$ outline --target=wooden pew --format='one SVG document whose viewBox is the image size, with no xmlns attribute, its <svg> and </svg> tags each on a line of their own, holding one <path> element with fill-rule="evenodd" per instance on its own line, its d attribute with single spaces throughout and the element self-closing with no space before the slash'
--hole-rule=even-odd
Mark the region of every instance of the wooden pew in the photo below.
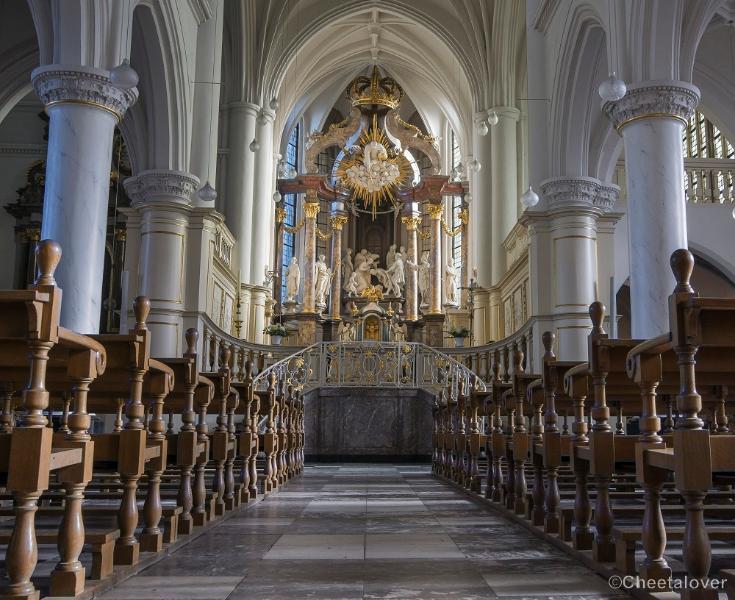
<svg viewBox="0 0 735 600">
<path fill-rule="evenodd" d="M 671 573 L 664 557 L 667 535 L 663 520 L 659 495 L 662 482 L 671 474 L 683 498 L 686 512 L 686 525 L 682 533 L 683 557 L 689 578 L 703 581 L 709 574 L 711 559 L 710 539 L 703 515 L 705 497 L 713 485 L 713 476 L 719 472 L 735 473 L 735 436 L 725 434 L 713 435 L 705 428 L 701 416 L 704 403 L 696 384 L 732 385 L 735 374 L 732 367 L 735 356 L 735 300 L 699 297 L 690 284 L 694 261 L 690 251 L 681 249 L 672 253 L 671 266 L 677 284 L 668 302 L 670 332 L 638 344 L 627 354 L 628 375 L 640 386 L 642 407 L 640 440 L 636 447 L 636 473 L 646 490 L 646 510 L 643 535 L 646 558 L 644 565 L 663 573 Z M 656 392 L 662 382 L 669 380 L 665 363 L 673 352 L 678 368 L 678 385 L 677 406 L 680 416 L 669 442 L 660 436 L 661 422 L 657 415 Z M 700 588 L 688 590 L 682 596 L 690 598 L 717 598 L 717 590 Z M 717 533 L 735 540 L 735 529 Z"/>
<path fill-rule="evenodd" d="M 51 575 L 51 590 L 54 595 L 76 595 L 84 589 L 85 570 L 79 559 L 85 539 L 84 525 L 81 512 L 84 489 L 91 478 L 94 446 L 89 434 L 90 418 L 87 409 L 87 396 L 90 383 L 104 373 L 107 357 L 103 347 L 89 338 L 59 327 L 62 292 L 55 284 L 53 275 L 61 257 L 61 249 L 56 242 L 45 240 L 38 244 L 36 254 L 40 272 L 36 283 L 24 291 L 0 293 L 0 305 L 3 317 L 0 321 L 0 377 L 5 383 L 6 392 L 16 388 L 18 370 L 31 374 L 22 394 L 24 414 L 18 427 L 6 422 L 6 432 L 0 435 L 0 472 L 6 473 L 6 489 L 13 494 L 13 512 L 15 519 L 11 535 L 6 536 L 8 545 L 5 562 L 8 581 L 4 596 L 16 598 L 39 598 L 31 577 L 37 564 L 38 540 L 35 524 L 39 497 L 49 486 L 52 472 L 63 487 L 65 504 L 58 531 L 46 532 L 43 541 L 57 541 L 60 559 Z M 50 405 L 46 378 L 51 372 L 63 377 L 67 394 L 71 390 L 72 410 L 68 417 L 68 431 L 54 435 L 43 412 Z"/>
</svg>

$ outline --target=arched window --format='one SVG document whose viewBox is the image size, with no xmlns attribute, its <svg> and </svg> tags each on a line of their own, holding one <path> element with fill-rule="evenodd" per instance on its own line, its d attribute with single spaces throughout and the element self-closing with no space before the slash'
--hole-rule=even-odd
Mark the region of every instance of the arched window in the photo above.
<svg viewBox="0 0 735 600">
<path fill-rule="evenodd" d="M 454 261 L 454 265 L 458 268 L 462 266 L 462 231 L 452 238 L 451 254 Z M 451 155 L 450 159 L 451 165 L 451 170 L 458 168 L 461 162 L 461 154 L 459 142 L 453 129 L 451 132 Z M 462 197 L 456 195 L 452 197 L 451 214 L 451 224 L 452 228 L 458 227 L 461 223 L 459 216 L 462 206 Z"/>
<path fill-rule="evenodd" d="M 298 170 L 299 168 L 299 160 L 300 128 L 298 123 L 293 129 L 289 138 L 286 148 L 285 161 L 288 166 Z M 281 273 L 285 274 L 291 260 L 295 253 L 295 241 L 296 234 L 283 230 L 283 250 L 281 264 Z M 293 193 L 283 195 L 283 207 L 286 211 L 284 219 L 284 224 L 291 227 L 296 226 L 296 216 L 297 194 Z M 286 287 L 286 277 L 282 276 L 281 301 L 285 300 L 287 292 Z"/>
<path fill-rule="evenodd" d="M 685 161 L 684 186 L 688 201 L 702 203 L 711 202 L 716 203 L 733 202 L 735 198 L 733 192 L 733 181 L 735 173 L 735 149 L 732 142 L 726 138 L 716 125 L 709 120 L 701 111 L 695 111 L 690 118 L 683 137 L 683 153 Z"/>
</svg>

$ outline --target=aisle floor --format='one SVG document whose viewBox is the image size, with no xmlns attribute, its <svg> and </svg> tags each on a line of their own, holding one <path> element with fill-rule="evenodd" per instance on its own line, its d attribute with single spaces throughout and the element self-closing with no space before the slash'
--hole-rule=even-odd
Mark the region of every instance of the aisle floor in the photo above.
<svg viewBox="0 0 735 600">
<path fill-rule="evenodd" d="M 552 546 L 546 544 L 519 525 L 510 522 L 431 475 L 428 465 L 373 465 L 351 464 L 308 466 L 303 475 L 266 500 L 232 516 L 182 548 L 100 597 L 106 600 L 309 599 L 440 599 L 532 598 L 597 599 L 615 596 L 606 581 Z"/>
</svg>

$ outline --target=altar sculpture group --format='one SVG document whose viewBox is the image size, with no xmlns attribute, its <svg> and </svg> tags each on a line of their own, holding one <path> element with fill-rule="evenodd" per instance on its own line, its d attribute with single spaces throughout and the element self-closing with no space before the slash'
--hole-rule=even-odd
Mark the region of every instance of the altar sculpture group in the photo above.
<svg viewBox="0 0 735 600">
<path fill-rule="evenodd" d="M 402 245 L 397 251 L 397 244 L 392 244 L 386 255 L 386 268 L 381 268 L 379 255 L 363 249 L 353 257 L 353 249 L 347 248 L 342 261 L 342 288 L 348 297 L 359 297 L 366 290 L 373 287 L 373 277 L 377 281 L 377 285 L 386 296 L 399 299 L 403 297 L 406 281 L 406 269 L 418 273 L 418 284 L 421 308 L 428 307 L 431 281 L 431 264 L 428 250 L 424 251 L 418 264 L 406 256 L 406 249 Z M 322 253 L 314 266 L 314 294 L 316 307 L 324 311 L 335 272 L 326 264 L 326 257 Z M 459 305 L 458 282 L 459 270 L 450 258 L 445 268 L 444 288 L 445 304 L 449 306 Z M 301 272 L 297 257 L 293 257 L 286 272 L 286 303 L 296 303 L 301 285 Z"/>
</svg>

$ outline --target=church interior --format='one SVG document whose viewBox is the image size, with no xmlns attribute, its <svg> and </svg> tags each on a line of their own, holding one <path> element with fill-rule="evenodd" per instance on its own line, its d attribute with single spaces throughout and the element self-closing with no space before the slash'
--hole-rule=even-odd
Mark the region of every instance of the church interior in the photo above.
<svg viewBox="0 0 735 600">
<path fill-rule="evenodd" d="M 735 412 L 728 393 L 735 381 L 735 0 L 0 0 L 0 599 L 12 600 L 463 599 L 579 599 L 734 600 L 735 587 Z"/>
</svg>

